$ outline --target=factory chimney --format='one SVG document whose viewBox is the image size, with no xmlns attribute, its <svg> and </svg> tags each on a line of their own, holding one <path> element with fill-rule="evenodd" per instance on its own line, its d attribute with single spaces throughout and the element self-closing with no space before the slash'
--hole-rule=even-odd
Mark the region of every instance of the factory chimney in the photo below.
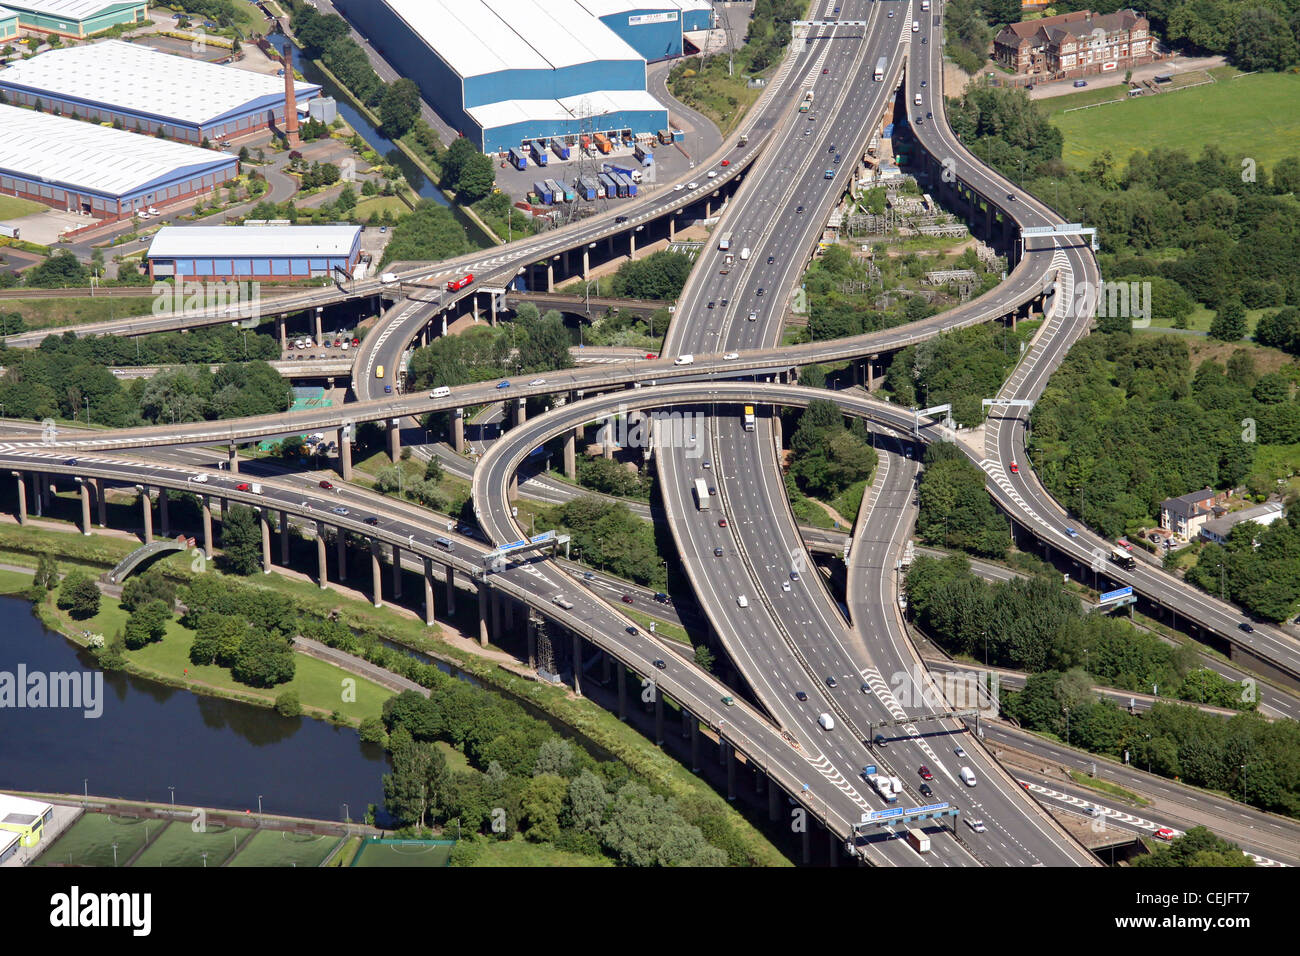
<svg viewBox="0 0 1300 956">
<path fill-rule="evenodd" d="M 299 127 L 294 84 L 294 78 L 289 44 L 285 43 L 282 59 L 284 69 L 285 91 L 285 134 L 290 149 L 300 148 Z"/>
</svg>

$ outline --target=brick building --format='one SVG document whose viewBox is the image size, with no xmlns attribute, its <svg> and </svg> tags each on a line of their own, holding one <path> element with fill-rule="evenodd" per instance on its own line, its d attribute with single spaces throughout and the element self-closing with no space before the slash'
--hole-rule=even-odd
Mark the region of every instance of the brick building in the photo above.
<svg viewBox="0 0 1300 956">
<path fill-rule="evenodd" d="M 1155 51 L 1147 19 L 1130 8 L 1101 16 L 1085 10 L 1008 25 L 994 39 L 993 59 L 1001 65 L 1020 74 L 1076 77 L 1127 68 L 1152 61 Z"/>
</svg>

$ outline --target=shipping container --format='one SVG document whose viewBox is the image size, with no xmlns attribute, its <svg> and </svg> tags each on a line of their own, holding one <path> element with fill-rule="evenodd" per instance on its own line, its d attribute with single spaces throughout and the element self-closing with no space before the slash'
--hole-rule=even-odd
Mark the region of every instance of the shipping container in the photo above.
<svg viewBox="0 0 1300 956">
<path fill-rule="evenodd" d="M 672 132 L 672 138 L 674 143 L 685 142 L 685 135 L 683 131 L 675 129 Z"/>
<path fill-rule="evenodd" d="M 603 133 L 594 133 L 594 141 L 596 146 L 602 154 L 609 154 L 613 148 L 610 139 Z"/>
<path fill-rule="evenodd" d="M 643 165 L 648 166 L 653 164 L 654 160 L 653 154 L 651 150 L 638 143 L 634 150 L 634 157 Z"/>
<path fill-rule="evenodd" d="M 631 197 L 636 197 L 638 193 L 637 179 L 623 172 L 620 176 L 627 187 L 627 195 Z"/>
<path fill-rule="evenodd" d="M 533 160 L 539 167 L 543 167 L 547 166 L 548 162 L 547 154 L 544 146 L 540 148 L 538 142 L 534 141 L 528 144 L 529 151 Z"/>
<path fill-rule="evenodd" d="M 569 146 L 558 139 L 553 138 L 550 142 L 550 147 L 559 159 L 567 161 L 570 157 L 570 150 Z"/>
<path fill-rule="evenodd" d="M 600 173 L 598 178 L 604 189 L 605 194 L 605 198 L 616 198 L 618 195 L 617 185 L 608 173 Z"/>
<path fill-rule="evenodd" d="M 528 164 L 527 156 L 520 148 L 511 148 L 509 151 L 509 161 L 516 169 L 521 170 L 526 168 Z"/>
<path fill-rule="evenodd" d="M 553 204 L 554 199 L 553 192 L 541 181 L 536 181 L 533 185 L 533 190 L 542 204 L 547 205 Z"/>
<path fill-rule="evenodd" d="M 552 193 L 554 198 L 554 202 L 560 203 L 565 201 L 565 190 L 559 183 L 552 179 L 547 179 L 545 183 Z"/>
<path fill-rule="evenodd" d="M 585 200 L 591 201 L 596 198 L 595 190 L 590 187 L 585 181 L 578 179 L 573 181 L 573 186 L 578 196 Z"/>
<path fill-rule="evenodd" d="M 669 130 L 665 129 L 658 132 L 658 138 L 660 143 L 666 145 L 670 145 L 673 140 L 672 134 Z"/>
</svg>

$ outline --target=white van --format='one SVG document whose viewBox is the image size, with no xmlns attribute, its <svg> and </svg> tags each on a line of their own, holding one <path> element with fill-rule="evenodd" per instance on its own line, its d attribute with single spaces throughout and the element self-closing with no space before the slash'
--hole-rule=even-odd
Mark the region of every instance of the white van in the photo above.
<svg viewBox="0 0 1300 956">
<path fill-rule="evenodd" d="M 389 272 L 381 273 L 380 280 L 385 284 L 390 284 L 398 282 L 398 277 L 395 273 Z"/>
<path fill-rule="evenodd" d="M 830 731 L 834 729 L 834 721 L 832 717 L 829 713 L 823 713 L 818 717 L 818 722 L 823 729 L 827 731 Z"/>
<path fill-rule="evenodd" d="M 975 787 L 977 783 L 976 777 L 969 767 L 962 767 L 960 771 L 960 776 L 964 784 L 969 787 Z"/>
<path fill-rule="evenodd" d="M 914 104 L 918 106 L 922 104 L 922 96 L 920 93 L 916 93 L 914 97 Z"/>
<path fill-rule="evenodd" d="M 751 252 L 750 247 L 746 247 L 741 250 L 740 256 L 742 260 L 748 260 L 750 256 Z"/>
<path fill-rule="evenodd" d="M 693 364 L 694 359 L 693 354 L 685 354 L 679 356 L 674 359 L 674 365 L 679 366 L 683 366 Z"/>
<path fill-rule="evenodd" d="M 435 399 L 449 397 L 450 395 L 450 388 L 446 386 L 440 386 L 434 388 L 430 394 L 430 398 Z"/>
<path fill-rule="evenodd" d="M 919 32 L 919 21 L 913 19 L 912 26 L 912 32 Z"/>
<path fill-rule="evenodd" d="M 744 608 L 748 608 L 748 601 L 747 596 L 743 595 L 739 595 L 737 598 L 737 603 L 739 607 Z"/>
</svg>

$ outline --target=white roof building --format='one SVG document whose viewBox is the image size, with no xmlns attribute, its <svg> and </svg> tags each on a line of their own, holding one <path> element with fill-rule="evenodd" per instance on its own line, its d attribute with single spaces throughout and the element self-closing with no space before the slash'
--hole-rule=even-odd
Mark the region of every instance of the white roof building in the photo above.
<svg viewBox="0 0 1300 956">
<path fill-rule="evenodd" d="M 184 176 L 229 171 L 227 178 L 234 175 L 237 158 L 216 151 L 0 104 L 0 177 L 7 176 L 108 196 L 126 196 Z"/>
<path fill-rule="evenodd" d="M 65 114 L 71 104 L 82 104 L 200 128 L 234 117 L 283 106 L 284 78 L 164 53 L 142 45 L 113 40 L 52 50 L 0 70 L 0 89 L 29 92 L 46 98 L 62 100 Z M 294 84 L 297 103 L 302 104 L 320 92 L 320 85 L 298 82 Z"/>
<path fill-rule="evenodd" d="M 287 256 L 346 257 L 351 254 L 362 227 L 353 225 L 308 226 L 280 225 L 242 225 L 238 226 L 165 226 L 156 233 L 148 251 L 149 258 L 181 259 L 199 257 L 282 257 Z"/>
</svg>

